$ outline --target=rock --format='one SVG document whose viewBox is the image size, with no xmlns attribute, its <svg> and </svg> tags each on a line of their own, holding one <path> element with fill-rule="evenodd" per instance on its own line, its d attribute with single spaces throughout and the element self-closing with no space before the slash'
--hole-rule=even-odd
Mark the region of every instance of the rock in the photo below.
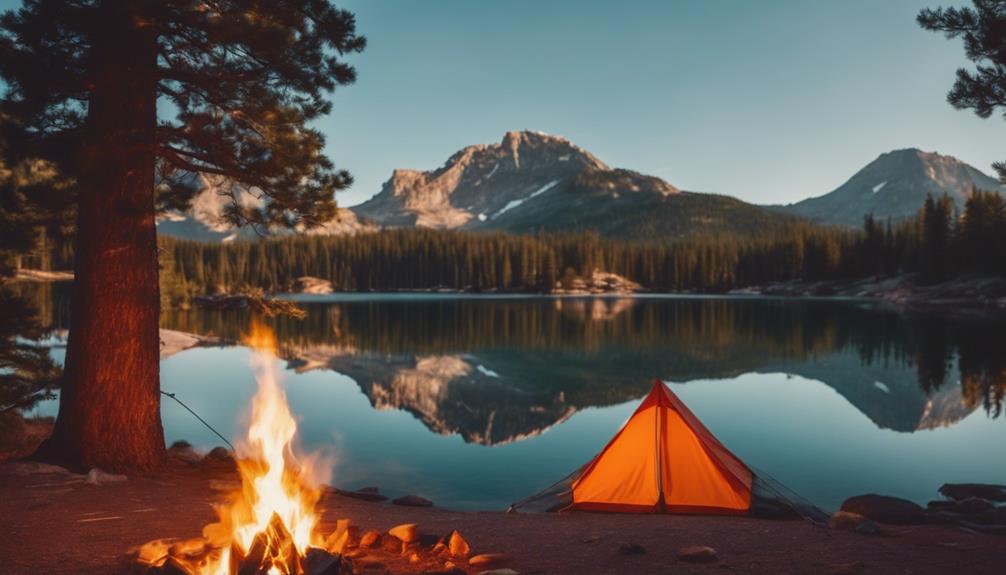
<svg viewBox="0 0 1006 575">
<path fill-rule="evenodd" d="M 874 494 L 867 494 L 850 498 L 843 502 L 840 510 L 862 515 L 880 523 L 897 524 L 921 524 L 926 522 L 925 512 L 922 507 L 910 501 L 894 497 Z"/>
<path fill-rule="evenodd" d="M 403 544 L 402 540 L 395 536 L 390 534 L 382 537 L 381 540 L 381 548 L 390 553 L 399 554 L 402 552 Z"/>
<path fill-rule="evenodd" d="M 196 452 L 192 445 L 186 441 L 181 440 L 175 442 L 169 447 L 168 452 L 169 456 L 187 463 L 198 463 L 203 460 L 203 456 Z"/>
<path fill-rule="evenodd" d="M 406 495 L 392 500 L 392 504 L 403 506 L 418 507 L 431 507 L 434 505 L 432 501 L 415 495 Z"/>
<path fill-rule="evenodd" d="M 647 550 L 642 546 L 638 544 L 634 543 L 622 543 L 619 547 L 619 553 L 623 555 L 639 555 L 647 553 Z"/>
<path fill-rule="evenodd" d="M 829 521 L 829 527 L 833 529 L 853 531 L 865 535 L 878 535 L 882 533 L 882 529 L 875 522 L 864 516 L 859 514 L 845 511 L 838 511 L 832 515 Z"/>
<path fill-rule="evenodd" d="M 414 552 L 409 555 L 409 562 L 412 564 L 417 564 L 421 562 L 422 560 L 421 556 L 418 553 Z"/>
<path fill-rule="evenodd" d="M 473 556 L 469 559 L 469 566 L 478 567 L 497 565 L 505 562 L 509 559 L 506 555 L 499 553 L 487 553 L 483 554 L 480 554 Z"/>
<path fill-rule="evenodd" d="M 367 548 L 372 548 L 378 546 L 380 543 L 381 535 L 375 531 L 371 530 L 366 532 L 361 536 L 360 543 L 360 547 Z"/>
<path fill-rule="evenodd" d="M 689 546 L 678 549 L 677 554 L 677 558 L 682 561 L 693 563 L 704 563 L 718 561 L 718 555 L 714 548 L 706 546 Z"/>
<path fill-rule="evenodd" d="M 995 505 L 990 501 L 986 499 L 975 497 L 971 497 L 954 502 L 956 504 L 947 510 L 957 513 L 968 514 L 975 514 L 984 512 L 995 508 Z"/>
<path fill-rule="evenodd" d="M 208 452 L 205 459 L 216 461 L 224 461 L 229 462 L 234 461 L 233 455 L 229 449 L 218 445 Z"/>
<path fill-rule="evenodd" d="M 960 500 L 975 497 L 992 501 L 1006 502 L 1006 485 L 986 484 L 969 484 L 945 484 L 939 488 L 939 492 L 946 497 L 956 500 Z"/>
<path fill-rule="evenodd" d="M 521 575 L 517 571 L 507 568 L 500 569 L 496 569 L 479 572 L 478 575 Z"/>
<path fill-rule="evenodd" d="M 853 531 L 858 534 L 872 536 L 885 534 L 884 530 L 875 522 L 866 518 L 864 521 L 854 527 Z"/>
<path fill-rule="evenodd" d="M 456 529 L 448 536 L 447 544 L 450 554 L 456 557 L 467 557 L 470 552 L 470 546 Z"/>
<path fill-rule="evenodd" d="M 396 537 L 406 544 L 414 542 L 419 540 L 419 535 L 417 525 L 413 523 L 403 524 L 391 528 L 388 532 L 390 535 Z"/>
<path fill-rule="evenodd" d="M 294 291 L 306 294 L 330 294 L 334 291 L 332 282 L 324 279 L 310 276 L 303 276 L 296 279 L 294 285 Z"/>
<path fill-rule="evenodd" d="M 97 468 L 92 468 L 88 474 L 86 479 L 86 483 L 98 486 L 119 483 L 127 481 L 127 476 L 123 475 L 109 474 Z"/>
<path fill-rule="evenodd" d="M 376 502 L 386 501 L 388 498 L 385 496 L 380 494 L 376 487 L 369 487 L 353 491 L 349 491 L 336 488 L 331 488 L 332 491 L 340 495 L 362 500 Z"/>
</svg>

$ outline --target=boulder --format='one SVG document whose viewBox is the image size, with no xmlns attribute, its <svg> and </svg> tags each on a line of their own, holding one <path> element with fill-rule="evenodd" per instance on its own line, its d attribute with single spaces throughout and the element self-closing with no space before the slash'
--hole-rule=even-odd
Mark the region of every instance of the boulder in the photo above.
<svg viewBox="0 0 1006 575">
<path fill-rule="evenodd" d="M 418 507 L 431 507 L 434 505 L 432 501 L 415 495 L 406 495 L 392 500 L 392 504 L 403 506 Z"/>
<path fill-rule="evenodd" d="M 850 498 L 843 502 L 841 511 L 855 513 L 881 523 L 896 524 L 921 524 L 926 522 L 926 516 L 923 508 L 913 502 L 904 499 L 888 496 L 873 494 L 867 494 Z"/>
<path fill-rule="evenodd" d="M 706 563 L 718 560 L 718 553 L 711 547 L 698 545 L 696 546 L 689 546 L 678 549 L 677 554 L 677 558 L 681 561 L 693 563 Z"/>
<path fill-rule="evenodd" d="M 946 497 L 956 500 L 960 500 L 975 497 L 992 501 L 1006 502 L 1006 485 L 967 483 L 969 484 L 945 484 L 939 488 L 939 492 Z"/>
</svg>

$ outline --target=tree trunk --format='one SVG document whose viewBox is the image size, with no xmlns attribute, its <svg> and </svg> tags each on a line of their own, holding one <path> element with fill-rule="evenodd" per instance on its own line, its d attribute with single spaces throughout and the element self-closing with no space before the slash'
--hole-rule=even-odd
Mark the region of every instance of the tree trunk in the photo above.
<svg viewBox="0 0 1006 575">
<path fill-rule="evenodd" d="M 161 464 L 165 449 L 160 413 L 159 360 L 159 292 L 154 200 L 154 148 L 156 133 L 156 93 L 157 37 L 130 9 L 128 0 L 106 1 L 103 30 L 92 39 L 90 87 L 84 146 L 79 159 L 79 207 L 71 320 L 59 410 L 53 435 L 40 449 L 38 457 L 79 468 L 97 467 L 117 471 L 149 470 Z"/>
</svg>

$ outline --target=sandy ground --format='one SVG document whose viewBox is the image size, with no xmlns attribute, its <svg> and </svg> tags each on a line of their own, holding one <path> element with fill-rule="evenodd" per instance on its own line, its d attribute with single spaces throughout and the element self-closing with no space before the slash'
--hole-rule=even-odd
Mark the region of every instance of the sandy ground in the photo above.
<svg viewBox="0 0 1006 575">
<path fill-rule="evenodd" d="M 423 533 L 441 535 L 457 528 L 471 544 L 473 553 L 505 553 L 510 560 L 504 565 L 522 574 L 705 573 L 869 573 L 886 574 L 1001 573 L 1006 555 L 1006 536 L 969 533 L 959 529 L 937 526 L 889 527 L 889 536 L 871 537 L 817 527 L 802 521 L 770 521 L 741 518 L 596 514 L 509 514 L 494 512 L 456 512 L 435 508 L 407 508 L 331 494 L 323 498 L 323 528 L 329 532 L 338 518 L 349 518 L 362 529 L 385 530 L 399 523 L 416 522 Z M 100 485 L 89 484 L 81 477 L 30 464 L 0 463 L 0 572 L 7 574 L 114 574 L 127 572 L 126 552 L 132 547 L 160 537 L 198 537 L 203 525 L 216 519 L 211 505 L 222 498 L 220 483 L 233 483 L 237 477 L 230 465 L 221 462 L 191 464 L 174 460 L 159 474 Z M 720 560 L 705 564 L 689 564 L 676 559 L 679 547 L 704 544 L 716 548 Z M 374 556 L 394 573 L 417 573 L 422 569 L 397 556 Z M 623 543 L 637 543 L 647 550 L 640 555 L 623 555 L 619 549 Z M 470 574 L 482 571 L 462 564 Z"/>
</svg>

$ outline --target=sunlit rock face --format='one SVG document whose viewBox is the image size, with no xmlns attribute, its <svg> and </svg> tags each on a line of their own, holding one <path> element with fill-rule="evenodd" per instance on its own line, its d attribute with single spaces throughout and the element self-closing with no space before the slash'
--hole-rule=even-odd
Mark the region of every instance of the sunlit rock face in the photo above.
<svg viewBox="0 0 1006 575">
<path fill-rule="evenodd" d="M 562 393 L 529 388 L 494 370 L 473 355 L 434 355 L 422 356 L 361 353 L 352 348 L 333 345 L 297 349 L 286 345 L 281 351 L 291 369 L 302 372 L 314 369 L 331 369 L 354 379 L 376 409 L 395 409 L 409 412 L 433 432 L 444 435 L 459 434 L 466 442 L 487 445 L 498 445 L 536 436 L 569 418 L 577 409 L 567 404 Z"/>
<path fill-rule="evenodd" d="M 200 241 L 227 242 L 242 239 L 256 239 L 263 230 L 256 231 L 250 228 L 237 228 L 225 219 L 225 211 L 228 205 L 235 203 L 244 208 L 256 208 L 262 206 L 263 198 L 246 190 L 233 190 L 233 199 L 216 179 L 201 177 L 202 190 L 193 198 L 191 206 L 184 212 L 173 211 L 161 215 L 157 221 L 158 234 Z M 302 233 L 310 235 L 348 235 L 377 231 L 377 225 L 362 221 L 349 209 L 339 208 L 335 217 L 323 225 L 308 229 L 274 229 L 263 232 L 268 235 L 284 235 L 294 233 Z"/>
<path fill-rule="evenodd" d="M 695 233 L 760 232 L 790 224 L 790 217 L 722 195 L 685 192 L 659 178 L 624 169 L 610 168 L 590 153 L 562 137 L 531 131 L 507 132 L 499 143 L 468 146 L 452 156 L 439 168 L 428 171 L 397 169 L 375 197 L 351 209 L 358 215 L 385 226 L 498 231 L 530 235 L 539 232 L 572 233 L 593 230 L 602 236 L 638 239 L 680 237 Z"/>
<path fill-rule="evenodd" d="M 431 171 L 396 169 L 377 196 L 352 209 L 358 214 L 385 225 L 439 228 L 488 227 L 489 222 L 533 199 L 586 170 L 608 170 L 607 166 L 588 152 L 574 145 L 564 138 L 531 131 L 507 132 L 500 143 L 468 146 L 450 157 L 442 167 Z"/>
<path fill-rule="evenodd" d="M 868 213 L 880 220 L 907 218 L 917 213 L 928 195 L 939 197 L 945 193 L 953 199 L 958 209 L 962 209 L 968 196 L 975 187 L 983 190 L 1004 192 L 999 182 L 973 167 L 953 157 L 912 149 L 904 149 L 885 153 L 863 168 L 842 185 L 830 193 L 783 207 L 784 211 L 823 222 L 859 226 Z"/>
<path fill-rule="evenodd" d="M 963 394 L 961 385 L 949 383 L 928 395 L 924 410 L 917 426 L 919 430 L 950 427 L 967 417 L 977 409 L 979 403 L 967 401 Z"/>
</svg>

